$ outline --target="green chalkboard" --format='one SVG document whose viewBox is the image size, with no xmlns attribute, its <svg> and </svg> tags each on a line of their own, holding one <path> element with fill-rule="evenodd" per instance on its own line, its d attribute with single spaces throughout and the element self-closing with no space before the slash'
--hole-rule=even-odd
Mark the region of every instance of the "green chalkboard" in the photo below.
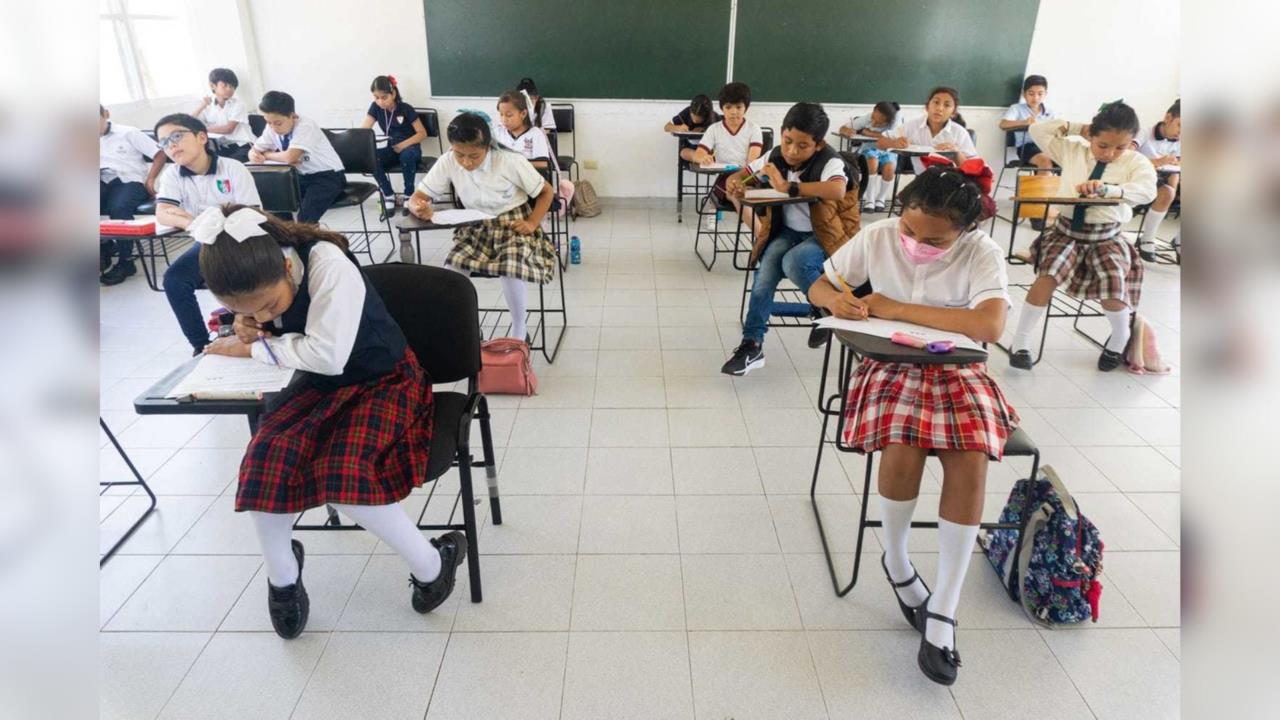
<svg viewBox="0 0 1280 720">
<path fill-rule="evenodd" d="M 815 101 L 861 105 L 889 99 L 904 104 L 924 104 L 930 88 L 945 84 L 959 89 L 963 105 L 1007 106 L 1018 98 L 1039 5 L 1036 0 L 738 0 L 733 78 L 750 84 L 754 99 L 768 101 Z"/>
<path fill-rule="evenodd" d="M 497 96 L 525 76 L 534 77 L 541 93 L 550 98 L 614 98 L 686 100 L 699 92 L 715 96 L 725 79 L 728 52 L 730 0 L 647 0 L 643 1 L 587 0 L 423 0 L 433 96 Z"/>
</svg>

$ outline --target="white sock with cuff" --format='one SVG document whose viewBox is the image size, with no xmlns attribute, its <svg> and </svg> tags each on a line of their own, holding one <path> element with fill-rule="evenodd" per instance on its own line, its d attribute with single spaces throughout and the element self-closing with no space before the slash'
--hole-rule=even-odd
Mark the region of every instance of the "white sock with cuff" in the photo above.
<svg viewBox="0 0 1280 720">
<path fill-rule="evenodd" d="M 955 620 L 965 576 L 972 556 L 979 525 L 962 525 L 940 518 L 938 532 L 939 552 L 937 577 L 929 603 L 929 611 Z M 950 624 L 934 620 L 926 622 L 925 637 L 929 643 L 940 648 L 955 648 L 954 627 Z"/>
<path fill-rule="evenodd" d="M 1152 249 L 1156 233 L 1167 212 L 1160 212 L 1150 208 L 1143 219 L 1140 230 L 1138 244 L 1139 248 L 1146 250 Z"/>
<path fill-rule="evenodd" d="M 1126 307 L 1117 311 L 1102 310 L 1111 326 L 1111 336 L 1105 345 L 1106 349 L 1115 352 L 1123 352 L 1129 340 L 1131 332 L 1130 323 L 1130 309 Z"/>
<path fill-rule="evenodd" d="M 1031 351 L 1031 336 L 1043 320 L 1048 310 L 1048 306 L 1036 306 L 1028 302 L 1024 302 L 1010 347 L 1014 351 L 1024 350 Z"/>
<path fill-rule="evenodd" d="M 895 583 L 906 581 L 914 575 L 908 552 L 908 538 L 911 520 L 918 498 L 904 501 L 891 500 L 881 496 L 879 501 L 882 523 L 882 532 L 884 540 L 885 564 L 892 579 Z M 928 597 L 923 582 L 919 579 L 911 585 L 895 589 L 903 602 L 913 607 L 919 606 Z"/>
<path fill-rule="evenodd" d="M 882 180 L 879 175 L 873 175 L 868 178 L 868 182 L 863 194 L 863 206 L 872 205 L 879 197 L 881 190 L 881 184 Z"/>
</svg>

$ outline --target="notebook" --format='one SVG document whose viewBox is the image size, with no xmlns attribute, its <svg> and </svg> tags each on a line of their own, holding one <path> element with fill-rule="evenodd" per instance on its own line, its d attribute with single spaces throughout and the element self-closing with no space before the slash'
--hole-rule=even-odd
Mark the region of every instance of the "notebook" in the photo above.
<svg viewBox="0 0 1280 720">
<path fill-rule="evenodd" d="M 227 400 L 260 398 L 264 393 L 280 391 L 286 387 L 293 378 L 295 370 L 267 364 L 251 358 L 240 358 L 221 355 L 204 355 L 192 370 L 166 394 L 166 398 L 222 399 Z"/>
<path fill-rule="evenodd" d="M 961 334 L 957 333 L 929 328 L 911 323 L 874 318 L 863 320 L 847 320 L 829 316 L 816 321 L 816 325 L 832 329 L 856 332 L 879 337 L 888 338 L 899 331 L 929 342 L 948 340 L 955 342 L 955 348 L 980 350 L 984 350 L 980 344 Z"/>
</svg>

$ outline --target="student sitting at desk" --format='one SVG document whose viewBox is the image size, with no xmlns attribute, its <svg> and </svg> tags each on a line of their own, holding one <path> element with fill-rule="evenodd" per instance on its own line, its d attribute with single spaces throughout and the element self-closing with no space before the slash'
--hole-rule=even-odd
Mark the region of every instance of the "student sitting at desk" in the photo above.
<svg viewBox="0 0 1280 720">
<path fill-rule="evenodd" d="M 954 153 L 954 162 L 959 164 L 978 153 L 959 113 L 960 101 L 958 91 L 949 87 L 937 87 L 930 92 L 926 105 L 926 115 L 905 121 L 903 125 L 888 131 L 876 142 L 876 148 L 884 150 L 902 149 L 912 145 L 927 146 L 941 152 Z M 912 157 L 913 169 L 918 174 L 923 172 L 925 167 L 919 157 Z"/>
<path fill-rule="evenodd" d="M 954 629 L 957 608 L 981 520 L 988 461 L 1001 459 L 1006 440 L 1019 418 L 983 365 L 920 365 L 863 359 L 850 381 L 843 441 L 866 452 L 881 452 L 878 483 L 884 552 L 881 561 L 907 623 L 922 633 L 916 662 L 929 679 L 948 686 L 955 681 L 960 663 Z M 929 168 L 902 191 L 903 214 L 866 226 L 826 262 L 823 275 L 809 290 L 810 301 L 840 318 L 854 320 L 876 317 L 961 333 L 977 341 L 995 342 L 1002 336 L 1009 304 L 1004 253 L 978 226 L 985 212 L 980 187 L 959 168 L 937 166 Z M 935 450 L 945 471 L 939 512 L 937 577 L 932 592 L 914 568 L 908 554 L 908 536 L 928 452 Z M 875 292 L 858 300 L 849 289 L 869 282 Z"/>
<path fill-rule="evenodd" d="M 493 126 L 494 139 L 504 147 L 519 153 L 531 162 L 537 169 L 555 165 L 555 159 L 548 138 L 543 130 L 533 125 L 530 114 L 531 98 L 525 91 L 516 90 L 505 91 L 499 98 L 497 108 L 499 122 Z"/>
<path fill-rule="evenodd" d="M 1014 135 L 1018 159 L 1024 164 L 1033 165 L 1044 170 L 1053 168 L 1053 162 L 1029 137 L 1027 130 L 1036 123 L 1054 119 L 1057 115 L 1044 104 L 1044 99 L 1047 93 L 1047 79 L 1041 75 L 1030 75 L 1025 78 L 1023 85 L 1023 101 L 1010 106 L 998 124 L 1001 131 L 1016 131 Z"/>
<path fill-rule="evenodd" d="M 328 504 L 393 548 L 409 564 L 412 608 L 426 614 L 444 602 L 454 589 L 456 569 L 467 553 L 467 537 L 456 530 L 428 542 L 399 504 L 425 478 L 432 431 L 432 388 L 402 332 L 348 251 L 344 236 L 315 226 L 278 220 L 250 207 L 230 205 L 206 210 L 188 228 L 200 247 L 200 270 L 218 301 L 235 314 L 235 335 L 215 340 L 205 352 L 247 358 L 309 373 L 300 389 L 290 390 L 281 405 L 265 414 L 245 453 L 240 470 L 235 509 L 250 514 L 260 542 L 268 580 L 268 609 L 274 630 L 285 639 L 295 638 L 305 629 L 310 602 L 302 578 L 304 547 L 291 537 L 296 514 Z"/>
<path fill-rule="evenodd" d="M 740 200 L 744 193 L 743 179 L 763 171 L 773 189 L 795 197 L 817 197 L 817 203 L 801 203 L 769 208 L 761 217 L 751 258 L 758 261 L 740 343 L 729 360 L 722 366 L 721 373 L 742 376 L 765 363 L 762 344 L 773 305 L 774 292 L 785 274 L 803 293 L 821 274 L 823 261 L 857 232 L 860 222 L 855 171 L 848 169 L 843 158 L 825 142 L 830 122 L 821 104 L 800 102 L 790 109 L 783 120 L 780 145 L 772 149 L 770 155 L 756 159 L 744 170 L 729 177 L 727 188 L 731 196 Z"/>
<path fill-rule="evenodd" d="M 533 125 L 541 128 L 548 133 L 554 133 L 557 129 L 554 114 L 544 98 L 540 96 L 537 86 L 532 77 L 523 77 L 516 86 L 517 91 L 522 91 L 528 94 L 532 102 L 530 109 Z"/>
<path fill-rule="evenodd" d="M 384 208 L 389 209 L 402 205 L 402 197 L 395 194 L 385 168 L 399 166 L 403 180 L 404 196 L 412 194 L 415 184 L 417 167 L 422 157 L 420 144 L 428 135 L 414 107 L 403 100 L 394 77 L 389 75 L 381 75 L 374 78 L 370 87 L 373 98 L 360 127 L 368 129 L 377 126 L 379 132 L 386 137 L 386 145 L 376 150 L 378 168 L 374 173 L 375 180 L 378 184 Z"/>
<path fill-rule="evenodd" d="M 252 163 L 276 162 L 293 165 L 297 168 L 301 199 L 297 220 L 306 223 L 316 223 L 342 193 L 346 183 L 342 161 L 324 133 L 314 120 L 296 115 L 294 99 L 286 93 L 279 91 L 265 92 L 259 106 L 268 125 L 255 143 L 249 158 Z"/>
<path fill-rule="evenodd" d="M 723 115 L 721 122 L 712 124 L 699 140 L 692 162 L 702 164 L 714 161 L 730 165 L 744 166 L 760 157 L 763 151 L 763 134 L 761 128 L 745 117 L 751 101 L 750 88 L 743 82 L 730 82 L 723 86 L 719 95 L 720 108 Z M 726 198 L 724 190 L 727 175 L 720 175 L 712 189 L 717 199 Z"/>
<path fill-rule="evenodd" d="M 553 201 L 553 189 L 524 157 L 497 144 L 485 119 L 476 113 L 461 113 L 449 124 L 446 135 L 452 147 L 428 172 L 407 204 L 409 211 L 419 219 L 430 220 L 433 214 L 431 201 L 452 195 L 466 208 L 494 215 L 494 219 L 454 229 L 454 247 L 446 257 L 446 266 L 464 273 L 477 272 L 499 277 L 511 319 L 511 337 L 527 339 L 526 315 L 527 305 L 525 281 L 545 284 L 552 281 L 558 262 L 555 248 L 539 226 Z"/>
<path fill-rule="evenodd" d="M 1156 195 L 1156 172 L 1149 159 L 1129 147 L 1141 127 L 1134 109 L 1120 101 L 1104 104 L 1087 126 L 1060 120 L 1035 123 L 1030 130 L 1032 140 L 1062 168 L 1058 196 L 1120 198 L 1120 204 L 1089 207 L 1076 205 L 1069 218 L 1060 216 L 1054 225 L 1031 244 L 1038 277 L 1027 294 L 1011 345 L 1010 366 L 1027 370 L 1032 369 L 1031 335 L 1043 320 L 1056 287 L 1065 283 L 1072 297 L 1099 301 L 1112 332 L 1097 362 L 1098 370 L 1109 371 L 1119 366 L 1130 335 L 1131 311 L 1139 305 L 1144 266 L 1120 233 L 1121 226 L 1133 217 L 1132 208 L 1152 201 Z"/>
<path fill-rule="evenodd" d="M 210 93 L 204 96 L 191 115 L 202 121 L 211 133 L 220 135 L 215 141 L 218 154 L 243 162 L 247 160 L 254 138 L 248 119 L 248 110 L 236 94 L 238 87 L 238 78 L 232 70 L 225 68 L 214 68 L 208 75 Z"/>
<path fill-rule="evenodd" d="M 693 97 L 689 105 L 672 118 L 664 127 L 664 132 L 672 133 L 677 132 L 705 132 L 713 124 L 720 121 L 720 115 L 713 110 L 710 98 L 704 94 L 700 94 Z M 685 161 L 692 162 L 696 151 L 695 147 L 681 147 L 680 156 Z"/>
<path fill-rule="evenodd" d="M 1137 142 L 1139 152 L 1148 158 L 1155 168 L 1180 167 L 1180 98 L 1167 110 L 1162 121 L 1157 124 Z M 1179 173 L 1158 173 L 1157 196 L 1146 213 L 1141 226 L 1137 250 L 1144 261 L 1155 262 L 1154 240 L 1157 230 L 1176 198 L 1180 177 Z"/>
<path fill-rule="evenodd" d="M 884 212 L 892 190 L 897 157 L 893 151 L 878 148 L 875 143 L 866 142 L 857 151 L 864 156 L 867 164 L 868 183 L 863 195 L 863 212 Z M 898 102 L 881 101 L 876 103 L 871 112 L 860 116 L 851 116 L 849 123 L 839 129 L 840 134 L 847 137 L 858 135 L 879 138 L 890 130 L 900 127 L 903 123 Z"/>
<path fill-rule="evenodd" d="M 205 126 L 200 120 L 186 114 L 172 114 L 160 119 L 154 127 L 161 146 L 173 163 L 162 172 L 158 182 L 156 217 L 158 224 L 184 229 L 205 209 L 231 203 L 258 207 L 261 203 L 253 176 L 243 164 L 230 157 L 219 157 L 212 149 Z M 170 264 L 164 275 L 164 292 L 184 335 L 191 344 L 196 355 L 209 343 L 209 330 L 202 317 L 195 290 L 203 283 L 199 270 L 199 245 L 195 244 Z"/>
<path fill-rule="evenodd" d="M 100 213 L 116 220 L 132 220 L 139 205 L 155 194 L 155 182 L 165 162 L 165 157 L 154 141 L 136 128 L 111 123 L 109 112 L 100 104 Z M 100 245 L 100 282 L 104 285 L 117 285 L 137 272 L 133 257 L 134 240 L 124 239 Z M 112 255 L 119 257 L 117 263 L 110 267 Z"/>
</svg>

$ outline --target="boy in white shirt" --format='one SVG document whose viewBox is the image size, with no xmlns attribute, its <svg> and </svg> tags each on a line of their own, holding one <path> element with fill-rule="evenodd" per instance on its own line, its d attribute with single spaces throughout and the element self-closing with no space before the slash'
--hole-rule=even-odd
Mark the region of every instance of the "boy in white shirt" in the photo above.
<svg viewBox="0 0 1280 720">
<path fill-rule="evenodd" d="M 100 214 L 116 220 L 133 219 L 137 208 L 155 194 L 155 181 L 165 162 L 165 157 L 154 141 L 136 128 L 111 123 L 108 111 L 100 104 Z M 100 245 L 100 280 L 105 286 L 118 284 L 137 272 L 132 256 L 134 240 L 127 239 Z M 112 256 L 119 256 L 116 266 L 109 268 Z"/>
<path fill-rule="evenodd" d="M 743 166 L 759 157 L 763 151 L 763 136 L 761 128 L 746 118 L 751 99 L 750 89 L 744 82 L 730 82 L 722 88 L 719 95 L 719 103 L 723 117 L 721 121 L 708 127 L 699 142 L 693 158 L 694 163 L 702 164 L 714 161 Z"/>
<path fill-rule="evenodd" d="M 329 140 L 315 121 L 296 115 L 294 100 L 289 94 L 279 91 L 268 91 L 258 106 L 268 124 L 250 151 L 249 159 L 251 163 L 278 162 L 293 165 L 298 169 L 301 200 L 297 221 L 315 224 L 342 193 L 346 183 L 343 164 Z"/>
<path fill-rule="evenodd" d="M 1047 93 L 1047 79 L 1041 75 L 1030 75 L 1025 78 L 1023 85 L 1023 101 L 1010 106 L 998 124 L 1002 131 L 1015 131 L 1015 144 L 1019 160 L 1024 164 L 1029 164 L 1045 170 L 1053 168 L 1052 160 L 1029 138 L 1027 129 L 1037 122 L 1054 119 L 1057 115 L 1044 104 L 1044 98 Z"/>
<path fill-rule="evenodd" d="M 1137 142 L 1139 152 L 1147 157 L 1158 172 L 1157 194 L 1144 217 L 1139 234 L 1138 251 L 1144 261 L 1155 262 L 1154 244 L 1155 234 L 1176 198 L 1180 177 L 1178 172 L 1161 172 L 1159 168 L 1180 168 L 1180 98 L 1167 111 L 1162 121 L 1158 123 L 1148 132 L 1143 134 Z"/>
<path fill-rule="evenodd" d="M 939 86 L 931 91 L 926 106 L 926 115 L 906 121 L 903 125 L 886 132 L 876 144 L 879 149 L 901 149 L 913 145 L 929 146 L 940 152 L 952 154 L 953 161 L 958 165 L 978 154 L 973 142 L 958 113 L 960 101 L 957 89 Z M 913 157 L 912 162 L 916 174 L 923 173 L 925 166 L 919 157 Z"/>
<path fill-rule="evenodd" d="M 204 96 L 191 115 L 203 122 L 215 141 L 219 155 L 234 158 L 242 162 L 246 161 L 254 139 L 248 120 L 248 112 L 242 101 L 235 96 L 238 86 L 238 78 L 232 70 L 225 68 L 215 68 L 208 75 L 210 94 Z"/>
</svg>

